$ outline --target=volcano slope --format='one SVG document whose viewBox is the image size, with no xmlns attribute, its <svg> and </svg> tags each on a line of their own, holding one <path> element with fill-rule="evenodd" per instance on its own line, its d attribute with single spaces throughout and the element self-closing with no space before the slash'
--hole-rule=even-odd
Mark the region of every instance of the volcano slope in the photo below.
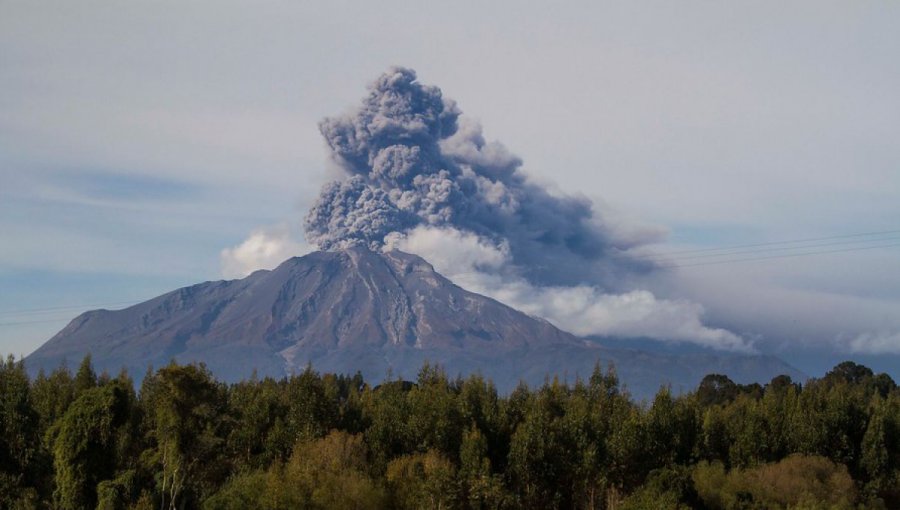
<svg viewBox="0 0 900 510">
<path fill-rule="evenodd" d="M 280 377 L 303 371 L 310 364 L 316 371 L 353 374 L 358 371 L 372 384 L 393 376 L 412 379 L 425 361 L 442 365 L 450 375 L 478 373 L 494 380 L 500 392 L 509 391 L 522 381 L 534 386 L 555 375 L 570 381 L 590 374 L 596 364 L 614 363 L 620 378 L 636 398 L 650 397 L 661 385 L 670 384 L 675 391 L 692 389 L 706 373 L 725 373 L 738 382 L 765 382 L 780 373 L 802 378 L 801 374 L 775 357 L 709 352 L 678 354 L 602 346 L 602 342 L 578 338 L 539 318 L 529 316 L 492 299 L 462 289 L 439 274 L 423 258 L 398 251 L 375 252 L 361 247 L 339 251 L 317 252 L 287 260 L 275 269 L 258 271 L 240 280 L 207 282 L 179 289 L 119 311 L 97 310 L 81 314 L 25 360 L 30 371 L 51 370 L 63 363 L 74 364 L 89 352 L 97 369 L 115 373 L 124 367 L 137 379 L 151 366 L 159 367 L 171 361 L 205 363 L 217 378 L 233 382 L 252 375 Z"/>
</svg>

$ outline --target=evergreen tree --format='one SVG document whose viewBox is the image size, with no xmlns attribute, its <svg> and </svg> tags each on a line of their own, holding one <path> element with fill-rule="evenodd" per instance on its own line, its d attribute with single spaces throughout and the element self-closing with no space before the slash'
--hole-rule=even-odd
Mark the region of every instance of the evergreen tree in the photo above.
<svg viewBox="0 0 900 510">
<path fill-rule="evenodd" d="M 140 398 L 151 446 L 144 456 L 156 472 L 156 489 L 163 504 L 171 509 L 195 506 L 224 480 L 228 472 L 227 458 L 223 457 L 223 445 L 229 423 L 225 418 L 225 389 L 213 380 L 208 370 L 202 365 L 179 366 L 172 363 L 145 380 Z"/>
<path fill-rule="evenodd" d="M 97 386 L 98 380 L 92 364 L 91 355 L 87 354 L 83 359 L 76 373 L 73 381 L 75 396 L 76 398 L 82 393 Z"/>
<path fill-rule="evenodd" d="M 486 438 L 474 423 L 464 434 L 460 450 L 460 465 L 458 476 L 460 487 L 460 502 L 463 507 L 475 510 L 486 510 L 499 508 L 504 504 L 505 496 L 501 479 L 492 473 L 491 463 L 488 457 L 488 448 Z"/>
<path fill-rule="evenodd" d="M 385 476 L 391 490 L 392 496 L 391 508 L 406 510 L 418 510 L 422 509 L 439 510 L 454 508 L 457 502 L 455 466 L 451 461 L 436 451 L 430 450 L 424 453 L 418 453 L 402 456 L 390 462 L 387 468 Z"/>
<path fill-rule="evenodd" d="M 11 354 L 5 361 L 0 361 L 0 507 L 12 507 L 17 500 L 26 496 L 27 488 L 37 485 L 36 474 L 39 447 L 38 429 L 39 419 L 32 405 L 29 380 L 22 361 L 17 362 Z"/>
<path fill-rule="evenodd" d="M 869 488 L 877 492 L 889 482 L 891 472 L 890 459 L 887 441 L 886 403 L 880 396 L 876 396 L 871 405 L 871 415 L 869 416 L 867 428 L 862 441 L 862 455 L 860 463 L 862 469 L 869 481 Z"/>
<path fill-rule="evenodd" d="M 86 508 L 94 508 L 97 504 L 97 487 L 100 482 L 113 477 L 117 467 L 116 462 L 117 430 L 125 424 L 130 415 L 128 394 L 126 389 L 117 384 L 111 384 L 104 387 L 85 389 L 69 408 L 59 422 L 55 435 L 53 450 L 56 489 L 54 493 L 54 501 L 57 508 L 76 510 Z"/>
<path fill-rule="evenodd" d="M 450 379 L 440 367 L 425 364 L 415 382 L 395 380 L 370 389 L 360 376 L 320 375 L 311 369 L 283 380 L 253 378 L 226 388 L 201 365 L 171 365 L 145 375 L 138 399 L 128 373 L 97 377 L 87 357 L 74 378 L 64 366 L 47 376 L 41 371 L 31 384 L 22 364 L 9 357 L 0 366 L 0 508 L 210 508 L 478 508 L 900 508 L 900 392 L 890 378 L 851 363 L 840 364 L 824 378 L 797 385 L 787 377 L 775 377 L 767 386 L 734 384 L 722 376 L 707 376 L 694 393 L 675 397 L 664 387 L 651 402 L 636 404 L 619 388 L 615 371 L 596 369 L 589 379 L 569 385 L 554 380 L 533 391 L 523 384 L 506 397 L 480 376 Z"/>
</svg>

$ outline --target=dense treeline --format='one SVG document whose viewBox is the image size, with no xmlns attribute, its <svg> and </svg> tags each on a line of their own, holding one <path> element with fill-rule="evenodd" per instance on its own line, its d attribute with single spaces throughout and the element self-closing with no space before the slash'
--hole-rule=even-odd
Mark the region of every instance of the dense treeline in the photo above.
<svg viewBox="0 0 900 510">
<path fill-rule="evenodd" d="M 397 381 L 370 388 L 360 376 L 320 375 L 311 369 L 287 379 L 255 379 L 231 385 L 217 382 L 203 366 L 173 364 L 145 375 L 137 392 L 129 375 L 96 375 L 87 357 L 73 376 L 65 367 L 29 380 L 23 364 L 10 357 L 0 365 L 0 508 L 118 509 L 363 508 L 433 508 L 437 509 L 560 508 L 622 509 L 661 508 L 900 508 L 900 392 L 891 378 L 850 362 L 839 365 L 821 379 L 801 385 L 782 375 L 766 385 L 738 385 L 721 375 L 707 376 L 694 393 L 675 396 L 663 387 L 651 403 L 633 403 L 611 368 L 569 385 L 553 380 L 534 390 L 523 385 L 504 398 L 481 376 L 451 379 L 438 367 L 424 365 L 416 382 Z"/>
</svg>

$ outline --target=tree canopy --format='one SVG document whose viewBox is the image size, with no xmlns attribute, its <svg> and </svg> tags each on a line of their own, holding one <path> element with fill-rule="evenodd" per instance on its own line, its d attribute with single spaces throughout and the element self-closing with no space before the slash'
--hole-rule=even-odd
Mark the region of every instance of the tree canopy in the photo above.
<svg viewBox="0 0 900 510">
<path fill-rule="evenodd" d="M 677 395 L 664 386 L 650 402 L 633 402 L 611 367 L 568 385 L 554 379 L 535 389 L 524 385 L 503 396 L 483 376 L 449 377 L 441 366 L 425 364 L 415 381 L 390 380 L 373 388 L 359 375 L 320 374 L 312 368 L 283 379 L 254 378 L 230 385 L 217 381 L 203 365 L 169 365 L 146 373 L 137 392 L 127 372 L 114 377 L 96 373 L 87 357 L 73 375 L 66 367 L 29 379 L 22 362 L 9 357 L 0 366 L 0 508 L 121 509 L 289 509 L 298 508 L 569 509 L 900 508 L 900 390 L 890 377 L 851 362 L 841 363 L 823 377 L 800 384 L 782 375 L 763 385 L 741 385 L 718 373 L 706 376 L 695 391 Z"/>
</svg>

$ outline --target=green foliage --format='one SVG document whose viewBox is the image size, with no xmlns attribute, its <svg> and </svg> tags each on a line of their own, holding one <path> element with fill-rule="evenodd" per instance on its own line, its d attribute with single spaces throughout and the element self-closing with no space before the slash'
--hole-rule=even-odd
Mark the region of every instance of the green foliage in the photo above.
<svg viewBox="0 0 900 510">
<path fill-rule="evenodd" d="M 366 472 L 367 464 L 365 447 L 361 436 L 335 431 L 323 438 L 301 442 L 285 465 L 275 464 L 266 471 L 255 471 L 234 477 L 219 491 L 204 502 L 203 507 L 208 510 L 220 510 L 254 508 L 275 510 L 300 508 L 313 509 L 333 509 L 384 508 L 386 499 L 384 491 Z"/>
<path fill-rule="evenodd" d="M 392 508 L 412 510 L 425 509 L 439 510 L 454 507 L 456 500 L 455 481 L 456 477 L 455 466 L 450 460 L 433 450 L 427 452 L 405 455 L 391 461 L 387 468 L 386 479 L 392 491 Z"/>
<path fill-rule="evenodd" d="M 22 362 L 17 362 L 10 356 L 4 361 L 0 361 L 0 508 L 18 504 L 31 497 L 27 490 L 36 484 L 36 463 L 39 453 L 39 418 L 32 405 L 29 380 Z"/>
<path fill-rule="evenodd" d="M 64 367 L 29 381 L 22 363 L 10 358 L 0 365 L 0 508 L 211 509 L 439 508 L 444 509 L 581 509 L 900 508 L 900 391 L 890 378 L 849 362 L 839 365 L 824 378 L 799 385 L 782 375 L 765 386 L 736 384 L 722 375 L 707 376 L 694 393 L 675 395 L 663 387 L 650 403 L 635 404 L 619 386 L 615 370 L 597 368 L 589 378 L 566 385 L 554 379 L 535 389 L 522 385 L 506 397 L 479 375 L 451 380 L 440 366 L 425 364 L 415 382 L 392 380 L 372 389 L 359 377 L 316 373 L 312 368 L 283 379 L 255 378 L 228 386 L 216 381 L 203 365 L 171 365 L 147 372 L 138 395 L 128 374 L 97 376 L 88 356 L 74 376 Z"/>
<path fill-rule="evenodd" d="M 858 364 L 851 361 L 846 361 L 839 364 L 826 374 L 822 381 L 823 383 L 828 384 L 846 383 L 847 384 L 862 384 L 868 382 L 874 375 L 873 371 L 867 367 Z"/>
<path fill-rule="evenodd" d="M 676 463 L 687 464 L 692 460 L 694 446 L 700 434 L 700 427 L 699 410 L 693 399 L 674 399 L 667 388 L 663 388 L 657 394 L 652 405 L 647 414 L 647 442 L 645 446 L 648 455 L 658 467 L 668 466 Z"/>
<path fill-rule="evenodd" d="M 139 481 L 134 470 L 126 470 L 118 475 L 115 479 L 102 481 L 97 486 L 97 510 L 126 510 L 130 507 L 129 503 L 139 495 Z"/>
<path fill-rule="evenodd" d="M 289 435 L 283 424 L 288 413 L 289 405 L 276 381 L 269 377 L 259 382 L 256 378 L 233 385 L 228 393 L 228 407 L 234 423 L 227 438 L 227 447 L 236 469 L 258 469 L 266 467 L 274 460 L 285 458 L 288 448 L 281 445 L 290 442 Z"/>
<path fill-rule="evenodd" d="M 848 509 L 856 508 L 856 487 L 845 466 L 834 463 L 822 457 L 795 455 L 773 464 L 762 465 L 751 469 L 726 471 L 721 463 L 700 463 L 694 470 L 693 481 L 697 491 L 704 504 L 711 509 L 755 508 L 764 509 L 811 508 Z"/>
<path fill-rule="evenodd" d="M 565 388 L 557 380 L 540 390 L 530 401 L 523 421 L 516 429 L 511 439 L 509 459 L 509 472 L 515 488 L 521 497 L 521 505 L 533 508 L 565 506 L 564 501 L 571 497 L 571 476 L 569 459 L 576 453 L 569 441 L 563 421 Z"/>
<path fill-rule="evenodd" d="M 60 419 L 74 400 L 75 396 L 75 388 L 71 373 L 62 365 L 46 377 L 42 370 L 32 383 L 32 401 L 40 420 L 40 431 L 46 431 Z"/>
<path fill-rule="evenodd" d="M 726 376 L 721 374 L 709 374 L 703 378 L 696 392 L 699 403 L 703 406 L 722 405 L 732 401 L 736 398 L 739 392 L 738 386 Z"/>
<path fill-rule="evenodd" d="M 85 389 L 62 417 L 55 435 L 53 450 L 56 489 L 54 496 L 55 505 L 62 509 L 94 508 L 97 503 L 97 487 L 100 482 L 113 477 L 117 467 L 117 455 L 115 451 L 117 432 L 125 423 L 129 416 L 128 390 L 117 384 L 111 384 L 104 387 Z"/>
<path fill-rule="evenodd" d="M 301 487 L 303 492 L 308 494 L 312 508 L 331 509 L 376 508 L 382 506 L 384 501 L 384 491 L 367 473 L 368 465 L 366 447 L 361 436 L 338 431 L 334 431 L 323 438 L 303 443 L 297 448 L 285 468 L 285 476 L 289 484 L 295 487 Z"/>
<path fill-rule="evenodd" d="M 224 439 L 230 423 L 225 412 L 226 396 L 224 387 L 214 381 L 208 370 L 202 365 L 179 366 L 173 363 L 144 380 L 141 395 L 141 405 L 150 446 L 143 456 L 156 473 L 156 489 L 163 503 L 173 509 L 195 504 L 213 491 L 227 477 L 227 459 L 222 456 Z"/>
<path fill-rule="evenodd" d="M 371 460 L 376 471 L 383 472 L 390 460 L 401 455 L 405 452 L 415 451 L 412 431 L 407 422 L 407 418 L 410 414 L 407 396 L 409 388 L 400 381 L 389 381 L 374 389 L 365 393 L 362 398 L 363 418 L 367 425 L 364 434 L 372 455 Z"/>
<path fill-rule="evenodd" d="M 290 379 L 287 384 L 287 394 L 289 401 L 289 407 L 286 419 L 287 426 L 294 441 L 299 440 L 305 440 L 322 437 L 337 424 L 337 414 L 336 403 L 329 400 L 326 394 L 326 389 L 322 379 L 310 366 L 298 376 Z"/>
<path fill-rule="evenodd" d="M 702 502 L 695 488 L 689 469 L 676 467 L 655 470 L 650 473 L 645 483 L 624 500 L 621 506 L 621 510 L 686 510 L 702 507 Z"/>
<path fill-rule="evenodd" d="M 463 425 L 459 407 L 456 402 L 457 388 L 453 387 L 442 368 L 425 363 L 419 373 L 417 385 L 410 390 L 407 396 L 409 414 L 406 419 L 411 442 L 415 451 L 425 451 L 434 449 L 451 458 L 455 457 L 459 450 Z"/>
<path fill-rule="evenodd" d="M 762 411 L 763 403 L 747 395 L 740 395 L 728 406 L 723 411 L 727 426 L 729 442 L 728 457 L 729 465 L 733 467 L 749 467 L 765 462 L 769 456 L 768 431 L 769 425 L 766 419 L 766 414 Z"/>
<path fill-rule="evenodd" d="M 75 397 L 86 391 L 96 387 L 98 382 L 96 373 L 93 368 L 90 353 L 83 358 L 73 382 Z"/>
<path fill-rule="evenodd" d="M 491 469 L 491 463 L 487 455 L 488 451 L 487 440 L 474 423 L 464 434 L 460 450 L 460 466 L 457 479 L 460 491 L 459 498 L 462 506 L 473 509 L 483 510 L 500 508 L 506 499 L 501 478 L 493 473 Z"/>
<path fill-rule="evenodd" d="M 505 421 L 503 412 L 501 408 L 501 401 L 493 384 L 479 375 L 474 375 L 463 380 L 459 387 L 456 403 L 459 410 L 459 416 L 460 422 L 476 428 L 483 437 L 486 448 L 485 454 L 494 469 L 499 472 L 505 468 L 508 452 L 508 432 L 510 425 Z"/>
<path fill-rule="evenodd" d="M 619 397 L 605 388 L 587 387 L 579 381 L 572 390 L 555 380 L 540 389 L 527 400 L 523 419 L 515 429 L 510 440 L 508 474 L 519 505 L 530 508 L 564 508 L 581 505 L 594 506 L 609 479 L 616 479 L 616 467 L 628 469 L 645 463 L 646 457 L 637 454 L 637 442 L 643 442 L 646 430 L 637 409 L 633 408 L 636 428 L 614 437 L 608 442 L 604 441 L 613 424 L 606 412 L 618 412 L 615 402 Z M 613 415 L 612 420 L 617 421 L 622 417 Z"/>
<path fill-rule="evenodd" d="M 251 472 L 237 475 L 224 484 L 222 488 L 214 494 L 203 503 L 204 510 L 242 510 L 250 508 L 262 508 L 261 503 L 265 501 L 271 504 L 268 508 L 280 508 L 284 506 L 277 504 L 278 499 L 273 493 L 268 492 L 269 476 L 266 472 L 260 471 Z M 276 500 L 275 505 L 271 500 Z"/>
</svg>

